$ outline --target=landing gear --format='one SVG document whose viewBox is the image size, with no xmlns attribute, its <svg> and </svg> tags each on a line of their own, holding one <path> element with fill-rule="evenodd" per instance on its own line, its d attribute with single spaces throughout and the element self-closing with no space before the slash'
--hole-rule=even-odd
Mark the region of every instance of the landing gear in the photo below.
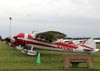
<svg viewBox="0 0 100 71">
<path fill-rule="evenodd" d="M 19 50 L 23 50 L 24 48 L 24 47 L 20 45 L 15 47 L 17 48 L 15 49 Z"/>
<path fill-rule="evenodd" d="M 28 55 L 34 56 L 37 55 L 37 51 L 35 51 L 33 50 L 34 46 L 28 44 L 24 46 L 21 45 L 17 46 L 16 47 L 17 50 L 21 50 L 22 53 Z"/>
<path fill-rule="evenodd" d="M 24 49 L 23 48 L 22 53 L 24 53 L 24 54 L 33 56 L 37 55 L 37 51 L 35 51 L 33 50 L 34 46 L 30 45 L 26 45 Z"/>
</svg>

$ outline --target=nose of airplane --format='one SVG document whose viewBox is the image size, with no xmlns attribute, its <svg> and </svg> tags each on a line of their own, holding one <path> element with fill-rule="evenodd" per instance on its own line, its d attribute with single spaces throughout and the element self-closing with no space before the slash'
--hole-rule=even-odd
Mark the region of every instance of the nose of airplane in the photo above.
<svg viewBox="0 0 100 71">
<path fill-rule="evenodd" d="M 15 39 L 12 37 L 10 37 L 10 42 L 13 43 L 15 42 Z"/>
</svg>

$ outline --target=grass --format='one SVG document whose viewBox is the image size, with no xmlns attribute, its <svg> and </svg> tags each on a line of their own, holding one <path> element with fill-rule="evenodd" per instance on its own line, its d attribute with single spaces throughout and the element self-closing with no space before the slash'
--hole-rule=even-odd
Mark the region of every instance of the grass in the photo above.
<svg viewBox="0 0 100 71">
<path fill-rule="evenodd" d="M 67 54 L 69 52 L 65 53 L 67 52 L 50 51 L 44 50 L 39 50 L 41 54 L 41 64 L 37 64 L 36 61 L 36 56 L 28 56 L 21 53 L 22 52 L 15 49 L 15 48 L 8 45 L 4 43 L 0 42 L 0 69 L 64 69 L 63 65 L 61 61 L 62 57 L 63 54 Z M 93 57 L 93 69 L 100 69 L 100 51 L 92 55 Z M 79 69 L 86 69 L 86 64 L 82 63 L 81 63 L 78 68 Z M 74 68 L 69 68 L 72 69 Z M 98 47 L 99 49 L 99 46 Z"/>
</svg>

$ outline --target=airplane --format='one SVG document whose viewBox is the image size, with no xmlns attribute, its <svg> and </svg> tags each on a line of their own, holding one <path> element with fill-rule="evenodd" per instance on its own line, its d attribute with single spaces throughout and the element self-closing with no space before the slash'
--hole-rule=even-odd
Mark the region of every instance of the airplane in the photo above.
<svg viewBox="0 0 100 71">
<path fill-rule="evenodd" d="M 19 33 L 19 34 L 9 38 L 10 40 L 10 42 L 11 44 L 16 46 L 16 49 L 21 50 L 22 50 L 23 53 L 29 55 L 36 55 L 37 53 L 37 51 L 34 51 L 34 48 L 42 49 L 51 50 L 62 51 L 73 52 L 88 53 L 94 53 L 100 50 L 96 48 L 96 45 L 94 41 L 92 40 L 94 39 L 91 39 L 85 40 L 77 44 L 76 44 L 72 42 L 66 42 L 61 38 L 57 38 L 56 40 L 52 41 L 50 39 L 48 40 L 43 39 L 45 38 L 41 39 L 40 37 L 42 36 L 38 37 L 37 34 L 31 34 L 23 33 Z M 46 39 L 48 39 L 47 37 Z"/>
<path fill-rule="evenodd" d="M 99 42 L 100 44 L 100 39 L 94 39 L 94 42 L 98 44 Z"/>
</svg>

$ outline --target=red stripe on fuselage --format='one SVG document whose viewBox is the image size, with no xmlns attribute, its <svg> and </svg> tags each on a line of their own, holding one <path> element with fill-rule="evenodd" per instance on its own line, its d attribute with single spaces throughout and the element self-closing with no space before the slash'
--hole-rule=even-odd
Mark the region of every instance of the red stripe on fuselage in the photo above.
<svg viewBox="0 0 100 71">
<path fill-rule="evenodd" d="M 80 45 L 91 50 L 92 50 L 94 49 L 90 47 L 85 45 Z"/>
<path fill-rule="evenodd" d="M 36 40 L 37 39 L 27 39 L 27 41 L 25 40 L 23 39 L 25 38 L 18 38 L 18 39 L 23 41 L 24 40 L 25 42 L 25 44 L 31 44 L 41 46 L 48 47 L 52 48 L 65 50 L 69 50 L 69 48 L 73 49 L 74 47 L 74 49 L 78 48 L 78 46 L 70 44 L 64 42 L 52 43 L 48 43 Z M 59 48 L 59 46 L 60 46 L 60 47 Z"/>
<path fill-rule="evenodd" d="M 48 47 L 57 48 L 57 47 L 44 44 L 35 42 L 27 41 L 27 44 L 32 44 L 42 46 Z"/>
<path fill-rule="evenodd" d="M 77 48 L 79 47 L 77 46 L 76 45 L 63 42 L 59 42 L 56 44 L 61 45 L 67 47 L 76 49 Z"/>
</svg>

